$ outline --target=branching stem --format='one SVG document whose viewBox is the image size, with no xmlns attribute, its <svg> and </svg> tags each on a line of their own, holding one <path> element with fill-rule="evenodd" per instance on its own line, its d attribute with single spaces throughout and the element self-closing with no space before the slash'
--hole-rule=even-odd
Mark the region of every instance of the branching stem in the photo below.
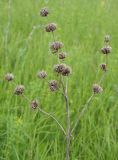
<svg viewBox="0 0 118 160">
<path fill-rule="evenodd" d="M 65 130 L 58 120 L 51 114 L 47 112 L 40 108 L 39 107 L 39 111 L 48 116 L 52 118 L 57 124 L 60 128 L 64 134 L 65 135 L 66 135 L 66 131 Z M 31 102 L 28 97 L 27 97 L 23 94 L 22 96 L 30 103 Z"/>
</svg>

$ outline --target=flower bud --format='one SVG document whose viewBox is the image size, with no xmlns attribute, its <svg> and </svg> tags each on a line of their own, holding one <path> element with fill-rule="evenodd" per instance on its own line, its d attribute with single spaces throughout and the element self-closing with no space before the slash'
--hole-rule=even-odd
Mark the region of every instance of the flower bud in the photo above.
<svg viewBox="0 0 118 160">
<path fill-rule="evenodd" d="M 102 87 L 97 84 L 94 84 L 93 86 L 93 90 L 94 94 L 97 94 L 102 92 L 103 91 Z"/>
<path fill-rule="evenodd" d="M 62 72 L 65 68 L 65 64 L 56 64 L 58 65 L 54 65 L 54 71 L 58 73 L 62 73 Z"/>
<path fill-rule="evenodd" d="M 107 54 L 111 53 L 112 48 L 110 46 L 106 46 L 101 49 L 101 50 L 103 54 Z"/>
<path fill-rule="evenodd" d="M 62 75 L 65 76 L 69 76 L 70 75 L 72 71 L 70 67 L 69 66 L 65 66 L 65 67 L 62 72 Z"/>
<path fill-rule="evenodd" d="M 39 79 L 43 79 L 47 77 L 47 75 L 46 71 L 42 70 L 43 71 L 39 71 L 37 74 L 37 76 Z"/>
<path fill-rule="evenodd" d="M 56 91 L 58 88 L 58 84 L 56 80 L 51 80 L 49 83 L 49 87 L 52 92 Z"/>
<path fill-rule="evenodd" d="M 39 104 L 37 100 L 33 100 L 31 103 L 31 107 L 32 109 L 36 109 L 37 108 Z"/>
<path fill-rule="evenodd" d="M 16 87 L 14 91 L 14 94 L 18 95 L 22 95 L 24 93 L 25 87 L 23 85 L 20 85 L 16 86 Z"/>
<path fill-rule="evenodd" d="M 105 35 L 104 40 L 104 42 L 108 43 L 110 40 L 110 36 L 109 35 Z"/>
<path fill-rule="evenodd" d="M 63 53 L 59 53 L 59 59 L 63 60 L 64 59 L 66 58 L 66 53 L 62 52 Z"/>
<path fill-rule="evenodd" d="M 107 64 L 103 63 L 101 65 L 100 63 L 100 68 L 104 71 L 106 72 L 106 65 Z"/>
<path fill-rule="evenodd" d="M 44 17 L 48 16 L 49 12 L 48 8 L 43 8 L 40 10 L 40 14 L 43 18 Z"/>
<path fill-rule="evenodd" d="M 5 75 L 5 79 L 9 82 L 13 80 L 14 79 L 14 75 L 12 73 L 8 73 Z"/>
<path fill-rule="evenodd" d="M 51 23 L 49 24 L 45 27 L 45 31 L 48 32 L 52 32 L 56 30 L 57 26 L 55 23 Z"/>
<path fill-rule="evenodd" d="M 62 42 L 56 41 L 57 42 L 53 42 L 50 44 L 50 48 L 52 52 L 53 53 L 59 52 L 57 51 L 62 48 L 64 46 Z"/>
</svg>

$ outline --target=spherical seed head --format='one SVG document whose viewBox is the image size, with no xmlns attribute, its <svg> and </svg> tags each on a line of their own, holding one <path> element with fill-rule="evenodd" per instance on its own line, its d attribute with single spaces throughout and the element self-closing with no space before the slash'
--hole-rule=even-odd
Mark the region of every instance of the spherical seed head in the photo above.
<svg viewBox="0 0 118 160">
<path fill-rule="evenodd" d="M 37 77 L 41 79 L 43 79 L 47 77 L 47 75 L 46 71 L 42 70 L 43 71 L 39 71 L 37 74 Z"/>
<path fill-rule="evenodd" d="M 112 48 L 110 46 L 106 46 L 101 49 L 101 50 L 103 54 L 107 54 L 111 53 Z"/>
<path fill-rule="evenodd" d="M 56 64 L 58 65 L 54 65 L 54 71 L 58 73 L 62 73 L 65 68 L 66 65 L 64 64 Z"/>
<path fill-rule="evenodd" d="M 50 46 L 50 48 L 52 52 L 53 53 L 57 53 L 59 49 L 60 49 L 64 46 L 62 42 L 56 41 L 57 42 L 52 42 Z"/>
<path fill-rule="evenodd" d="M 104 71 L 106 72 L 106 65 L 107 64 L 103 63 L 101 65 L 100 63 L 100 68 Z"/>
<path fill-rule="evenodd" d="M 59 53 L 59 59 L 63 60 L 64 59 L 66 58 L 66 53 L 62 52 L 63 53 Z"/>
<path fill-rule="evenodd" d="M 58 84 L 56 80 L 51 80 L 49 83 L 49 87 L 52 92 L 56 91 L 58 88 Z"/>
<path fill-rule="evenodd" d="M 97 94 L 102 92 L 103 91 L 102 87 L 97 84 L 94 84 L 93 86 L 93 90 L 94 94 Z"/>
<path fill-rule="evenodd" d="M 71 68 L 69 66 L 65 66 L 65 67 L 62 72 L 62 75 L 65 76 L 69 76 L 72 72 Z"/>
<path fill-rule="evenodd" d="M 49 9 L 45 7 L 46 8 L 42 8 L 40 11 L 40 15 L 43 17 L 44 17 L 48 16 L 49 12 Z"/>
<path fill-rule="evenodd" d="M 36 109 L 37 108 L 39 104 L 37 100 L 33 100 L 31 103 L 31 107 L 32 109 Z"/>
<path fill-rule="evenodd" d="M 18 95 L 22 95 L 24 93 L 25 87 L 23 85 L 20 85 L 16 86 L 16 87 L 14 91 L 14 94 Z"/>
<path fill-rule="evenodd" d="M 57 26 L 55 23 L 51 23 L 47 25 L 46 24 L 45 31 L 48 32 L 52 32 L 56 30 Z"/>
<path fill-rule="evenodd" d="M 8 73 L 5 75 L 5 79 L 9 82 L 13 80 L 14 79 L 14 75 L 12 73 Z"/>
<path fill-rule="evenodd" d="M 109 35 L 105 35 L 104 40 L 104 42 L 108 43 L 110 40 L 110 36 Z"/>
</svg>

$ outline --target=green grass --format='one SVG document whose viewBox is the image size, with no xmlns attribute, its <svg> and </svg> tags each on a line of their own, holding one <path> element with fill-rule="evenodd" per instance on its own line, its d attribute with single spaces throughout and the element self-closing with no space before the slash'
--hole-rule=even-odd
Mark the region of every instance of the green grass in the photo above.
<svg viewBox="0 0 118 160">
<path fill-rule="evenodd" d="M 14 86 L 11 82 L 10 84 L 4 81 L 4 74 L 11 71 L 15 76 L 15 82 L 24 84 L 26 89 L 25 94 L 31 99 L 35 98 L 39 99 L 44 109 L 49 112 L 54 114 L 61 123 L 66 127 L 65 118 L 65 106 L 63 97 L 59 93 L 54 94 L 50 93 L 46 84 L 36 78 L 36 74 L 38 70 L 43 69 L 47 70 L 49 79 L 56 79 L 52 68 L 56 61 L 56 57 L 49 53 L 49 43 L 53 41 L 52 37 L 50 33 L 46 33 L 41 29 L 37 29 L 34 33 L 31 40 L 27 42 L 28 36 L 34 25 L 41 25 L 46 24 L 49 22 L 54 22 L 58 24 L 58 28 L 55 33 L 57 39 L 63 41 L 65 45 L 64 51 L 68 52 L 66 63 L 72 66 L 73 73 L 70 77 L 69 82 L 69 93 L 71 113 L 71 121 L 73 125 L 76 120 L 78 115 L 77 112 L 91 95 L 91 88 L 93 83 L 99 81 L 101 74 L 102 74 L 98 67 L 100 63 L 104 62 L 104 56 L 100 53 L 100 49 L 103 45 L 103 39 L 105 34 L 111 34 L 111 39 L 112 53 L 109 57 L 109 70 L 105 79 L 102 85 L 104 92 L 100 95 L 96 96 L 90 104 L 90 107 L 81 120 L 80 125 L 76 130 L 74 134 L 75 138 L 71 145 L 71 160 L 118 160 L 118 111 L 118 55 L 118 9 L 117 0 L 44 0 L 11 0 L 11 8 L 9 9 L 7 0 L 1 0 L 0 3 L 0 160 L 65 160 L 65 138 L 53 120 L 39 112 L 31 110 L 27 101 L 13 95 Z M 39 10 L 45 6 L 49 6 L 51 13 L 48 19 L 39 16 Z"/>
</svg>

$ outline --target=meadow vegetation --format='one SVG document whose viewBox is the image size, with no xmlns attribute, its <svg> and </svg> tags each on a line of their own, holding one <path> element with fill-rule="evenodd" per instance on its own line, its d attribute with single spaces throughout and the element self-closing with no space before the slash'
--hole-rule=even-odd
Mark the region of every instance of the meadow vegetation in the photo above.
<svg viewBox="0 0 118 160">
<path fill-rule="evenodd" d="M 62 131 L 67 128 L 66 119 L 64 92 L 50 92 L 55 90 L 53 81 L 53 88 L 52 81 L 48 84 L 46 80 L 39 79 L 46 74 L 46 79 L 58 81 L 59 77 L 53 72 L 57 70 L 58 59 L 56 55 L 51 53 L 50 46 L 55 39 L 64 43 L 63 50 L 67 57 L 61 62 L 68 65 L 69 73 L 69 77 L 66 72 L 61 72 L 62 76 L 66 74 L 65 81 L 68 77 L 68 91 L 70 115 L 72 129 L 76 123 L 79 118 L 79 122 L 71 136 L 70 159 L 73 160 L 118 160 L 118 105 L 118 77 L 117 73 L 118 67 L 118 58 L 117 33 L 118 23 L 117 12 L 118 8 L 117 4 L 117 0 L 64 0 L 39 0 L 35 1 L 31 0 L 4 0 L 0 2 L 0 53 L 0 160 L 64 160 L 66 153 L 66 139 Z M 104 35 L 110 35 L 110 46 L 112 46 L 112 51 L 108 57 L 103 53 L 107 50 L 100 49 L 104 46 Z M 56 23 L 57 25 L 54 34 L 48 33 L 49 28 L 44 29 L 44 26 L 50 23 Z M 49 7 L 50 15 L 46 18 L 40 16 L 40 10 L 45 7 Z M 54 121 L 54 116 L 63 127 L 59 129 L 60 126 Z M 107 63 L 107 72 L 103 68 L 102 63 Z M 19 97 L 19 86 L 21 83 L 20 90 L 25 93 Z M 13 82 L 8 82 L 6 80 L 10 81 L 9 76 L 13 79 Z M 14 77 L 7 74 L 5 73 L 13 73 Z M 96 92 L 103 92 L 99 94 L 93 94 Z M 102 88 L 99 87 L 94 84 L 99 84 Z M 36 105 L 40 105 L 40 111 L 38 108 Z M 80 120 L 79 115 L 83 115 Z M 37 71 L 43 71 L 41 74 Z M 85 112 L 83 113 L 83 108 L 85 108 Z M 45 114 L 44 111 L 50 114 Z"/>
</svg>

